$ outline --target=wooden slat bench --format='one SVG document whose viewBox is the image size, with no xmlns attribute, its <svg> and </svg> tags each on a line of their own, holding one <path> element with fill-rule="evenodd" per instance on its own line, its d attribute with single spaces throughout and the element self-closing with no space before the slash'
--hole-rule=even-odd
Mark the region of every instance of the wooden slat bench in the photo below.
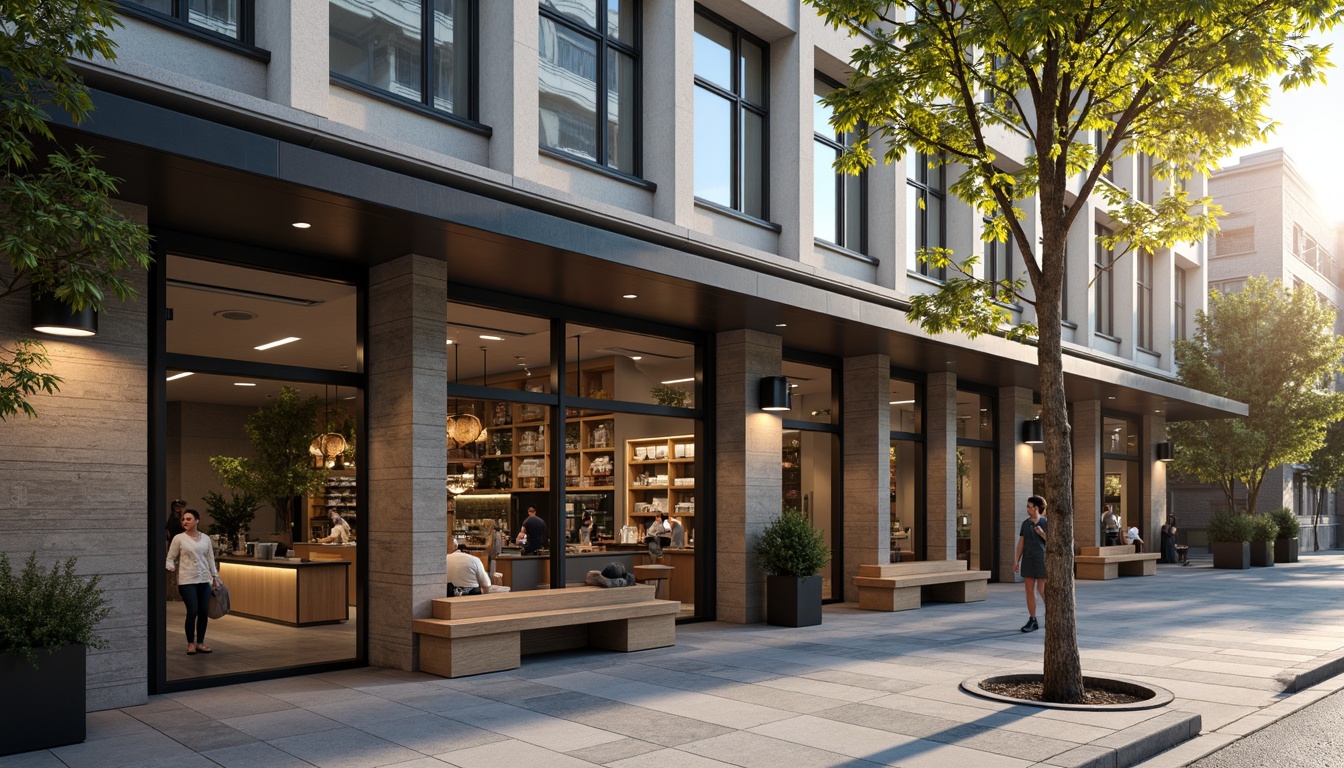
<svg viewBox="0 0 1344 768">
<path fill-rule="evenodd" d="M 989 572 L 968 570 L 967 561 L 921 561 L 859 566 L 859 572 L 853 581 L 859 590 L 859 608 L 868 610 L 897 611 L 920 608 L 923 599 L 938 602 L 972 602 L 986 600 Z"/>
<path fill-rule="evenodd" d="M 1156 574 L 1156 563 L 1160 558 L 1160 553 L 1135 553 L 1132 545 L 1116 545 L 1097 547 L 1082 547 L 1079 555 L 1075 556 L 1075 570 L 1077 579 L 1092 580 L 1105 580 L 1114 579 L 1120 576 L 1147 576 Z"/>
<path fill-rule="evenodd" d="M 614 588 L 584 586 L 555 590 L 540 590 L 433 599 L 433 618 L 414 620 L 413 627 L 420 640 L 420 670 L 451 678 L 518 668 L 524 654 L 585 647 L 593 647 L 626 652 L 671 646 L 675 644 L 675 620 L 680 608 L 680 602 L 655 599 L 655 587 L 649 584 Z"/>
</svg>

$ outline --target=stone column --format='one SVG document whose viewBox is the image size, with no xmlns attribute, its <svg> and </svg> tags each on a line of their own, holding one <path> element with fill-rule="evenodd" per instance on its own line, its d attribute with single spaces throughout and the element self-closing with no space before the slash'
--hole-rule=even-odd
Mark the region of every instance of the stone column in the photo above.
<svg viewBox="0 0 1344 768">
<path fill-rule="evenodd" d="M 1025 514 L 1026 502 L 1033 489 L 1034 446 L 1022 442 L 1022 424 L 1035 418 L 1037 411 L 1032 390 L 1020 387 L 1002 387 L 998 391 L 997 424 L 997 447 L 999 471 L 998 538 L 996 549 L 999 581 L 1012 582 L 1018 578 L 1013 569 L 1019 525 Z"/>
<path fill-rule="evenodd" d="M 530 0 L 495 0 L 480 4 L 480 92 L 487 95 L 480 100 L 480 121 L 491 127 L 489 165 L 491 169 L 523 178 L 535 178 L 539 166 L 538 151 L 540 137 L 537 116 L 539 112 L 539 78 L 538 5 Z"/>
<path fill-rule="evenodd" d="M 781 417 L 759 409 L 759 380 L 764 376 L 780 375 L 782 356 L 781 338 L 775 335 L 746 330 L 719 333 L 716 340 L 717 387 L 716 392 L 716 435 L 717 464 L 715 471 L 718 522 L 716 534 L 717 620 L 738 623 L 757 623 L 764 620 L 764 574 L 751 550 L 756 538 L 768 522 L 780 513 L 782 476 L 781 461 L 782 440 Z"/>
<path fill-rule="evenodd" d="M 858 594 L 853 582 L 860 564 L 888 563 L 890 556 L 890 405 L 890 359 L 887 355 L 878 354 L 843 360 L 843 390 L 842 394 L 843 440 L 842 454 L 844 503 L 843 518 L 844 543 L 843 558 L 844 600 L 857 603 Z"/>
<path fill-rule="evenodd" d="M 647 0 L 644 4 L 643 55 L 646 62 L 659 62 L 659 76 L 646 78 L 643 96 L 643 141 L 646 148 L 656 147 L 658 151 L 646 151 L 643 160 L 644 178 L 658 185 L 654 201 L 654 215 L 661 220 L 680 226 L 689 226 L 694 209 L 694 167 L 687 159 L 694 155 L 694 65 L 692 53 L 695 36 L 694 4 L 675 0 Z"/>
<path fill-rule="evenodd" d="M 447 277 L 445 263 L 415 254 L 371 268 L 369 295 L 369 358 L 368 495 L 369 517 L 362 534 L 368 537 L 368 654 L 371 665 L 414 671 L 418 668 L 418 644 L 411 629 L 413 619 L 430 617 L 431 599 L 442 596 L 445 582 L 446 500 L 445 432 L 447 367 L 444 340 Z"/>
<path fill-rule="evenodd" d="M 1156 445 L 1166 440 L 1166 423 L 1164 414 L 1148 414 L 1143 416 L 1139 454 L 1142 477 L 1141 521 L 1140 528 L 1142 537 L 1146 543 L 1145 552 L 1160 552 L 1160 530 L 1167 516 L 1166 490 L 1166 462 L 1156 460 Z"/>
<path fill-rule="evenodd" d="M 266 72 L 267 96 L 270 101 L 326 117 L 330 78 L 330 55 L 329 0 L 291 0 L 286 3 L 257 3 L 256 8 L 256 44 L 272 53 Z"/>
<path fill-rule="evenodd" d="M 926 513 L 928 560 L 956 560 L 956 410 L 957 404 L 956 375 L 951 373 L 932 373 L 927 376 L 925 389 L 926 411 L 925 425 L 927 494 Z"/>
<path fill-rule="evenodd" d="M 1072 424 L 1074 469 L 1074 519 L 1075 547 L 1098 546 L 1103 543 L 1100 522 L 1102 499 L 1102 470 L 1104 465 L 1101 453 L 1102 406 L 1100 401 L 1092 400 L 1074 403 Z"/>
</svg>

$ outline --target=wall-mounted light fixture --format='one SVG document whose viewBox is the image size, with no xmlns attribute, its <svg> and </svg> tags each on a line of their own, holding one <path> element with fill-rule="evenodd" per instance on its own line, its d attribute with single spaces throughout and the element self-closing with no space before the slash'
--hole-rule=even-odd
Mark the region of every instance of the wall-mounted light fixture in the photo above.
<svg viewBox="0 0 1344 768">
<path fill-rule="evenodd" d="M 766 411 L 786 411 L 791 410 L 791 390 L 787 377 L 781 376 L 767 376 L 760 380 L 759 389 L 760 409 Z"/>
<path fill-rule="evenodd" d="M 1158 461 L 1168 462 L 1174 460 L 1174 444 L 1170 441 L 1156 444 L 1156 457 Z"/>
<path fill-rule="evenodd" d="M 1042 422 L 1038 420 L 1030 420 L 1023 422 L 1021 431 L 1022 441 L 1027 444 L 1039 444 L 1043 443 L 1043 429 Z"/>
<path fill-rule="evenodd" d="M 33 331 L 51 335 L 74 337 L 86 337 L 96 335 L 98 330 L 97 312 L 89 306 L 78 312 L 52 295 L 40 295 L 34 288 L 31 293 L 31 327 Z"/>
</svg>

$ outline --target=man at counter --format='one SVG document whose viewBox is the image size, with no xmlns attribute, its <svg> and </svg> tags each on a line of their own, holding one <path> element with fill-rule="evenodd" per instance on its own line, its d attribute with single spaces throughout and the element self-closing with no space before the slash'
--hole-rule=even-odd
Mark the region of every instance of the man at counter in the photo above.
<svg viewBox="0 0 1344 768">
<path fill-rule="evenodd" d="M 491 582 L 479 558 L 457 548 L 456 543 L 450 539 L 448 545 L 449 551 L 446 557 L 447 577 L 447 597 L 466 595 L 479 595 L 489 590 Z"/>
<path fill-rule="evenodd" d="M 547 529 L 546 523 L 538 515 L 535 507 L 529 506 L 527 510 L 527 517 L 523 520 L 520 535 L 526 540 L 522 551 L 522 555 L 534 555 L 546 545 Z"/>
<path fill-rule="evenodd" d="M 330 534 L 321 538 L 317 539 L 318 543 L 329 544 L 346 544 L 350 542 L 351 529 L 348 523 L 334 510 L 330 510 L 329 515 L 332 526 Z"/>
</svg>

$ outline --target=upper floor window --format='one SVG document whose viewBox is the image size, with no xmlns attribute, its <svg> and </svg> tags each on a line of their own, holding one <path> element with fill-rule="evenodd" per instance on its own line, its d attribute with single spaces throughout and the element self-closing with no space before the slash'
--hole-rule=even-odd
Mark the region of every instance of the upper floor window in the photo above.
<svg viewBox="0 0 1344 768">
<path fill-rule="evenodd" d="M 814 85 L 814 168 L 813 181 L 814 209 L 814 237 L 859 252 L 866 251 L 866 172 L 856 175 L 835 171 L 834 164 L 844 149 L 856 139 L 854 132 L 837 132 L 829 125 L 834 110 L 822 103 L 821 99 L 838 88 L 837 84 L 823 77 L 816 77 Z"/>
<path fill-rule="evenodd" d="M 1013 294 L 998 284 L 1000 281 L 1013 280 L 1013 243 L 1011 235 L 1008 240 L 1002 242 L 996 239 L 984 243 L 985 255 L 984 261 L 985 273 L 985 278 L 990 284 L 991 295 L 994 299 L 1005 303 L 1013 300 Z M 984 223 L 988 224 L 990 220 L 986 218 Z"/>
<path fill-rule="evenodd" d="M 1138 316 L 1137 343 L 1140 348 L 1153 350 L 1154 326 L 1153 283 L 1154 267 L 1154 257 L 1151 252 L 1141 251 L 1137 254 L 1138 268 L 1137 284 L 1138 302 Z"/>
<path fill-rule="evenodd" d="M 1187 340 L 1187 329 L 1186 310 L 1187 300 L 1186 271 L 1178 267 L 1174 270 L 1173 301 L 1173 321 L 1173 336 L 1175 340 Z"/>
<path fill-rule="evenodd" d="M 633 176 L 640 175 L 639 158 L 640 5 L 637 0 L 540 0 L 539 37 L 539 133 L 541 146 Z"/>
<path fill-rule="evenodd" d="M 1094 287 L 1095 309 L 1095 331 L 1110 337 L 1114 335 L 1114 300 L 1112 267 L 1114 263 L 1114 249 L 1104 246 L 1101 239 L 1112 236 L 1112 232 L 1105 226 L 1099 224 L 1095 225 L 1094 263 L 1095 273 Z"/>
<path fill-rule="evenodd" d="M 388 95 L 465 119 L 475 119 L 474 78 L 475 0 L 330 0 L 330 67 L 335 78 L 368 87 Z"/>
<path fill-rule="evenodd" d="M 1154 165 L 1152 156 L 1145 153 L 1139 152 L 1136 157 L 1135 197 L 1141 202 L 1152 206 L 1157 202 L 1156 193 L 1156 182 L 1154 178 Z"/>
<path fill-rule="evenodd" d="M 767 45 L 697 6 L 694 25 L 694 193 L 697 198 L 764 220 L 768 217 L 767 184 Z"/>
<path fill-rule="evenodd" d="M 946 178 L 944 166 L 940 164 L 931 164 L 929 156 L 922 153 L 912 152 L 907 158 L 907 217 L 906 222 L 907 260 L 908 270 L 939 280 L 945 280 L 945 268 L 935 268 L 917 257 L 921 249 L 946 248 L 945 230 Z"/>
<path fill-rule="evenodd" d="M 250 22 L 252 9 L 251 0 L 120 0 L 120 5 L 143 9 L 167 16 L 194 27 L 228 38 L 251 44 Z"/>
</svg>

